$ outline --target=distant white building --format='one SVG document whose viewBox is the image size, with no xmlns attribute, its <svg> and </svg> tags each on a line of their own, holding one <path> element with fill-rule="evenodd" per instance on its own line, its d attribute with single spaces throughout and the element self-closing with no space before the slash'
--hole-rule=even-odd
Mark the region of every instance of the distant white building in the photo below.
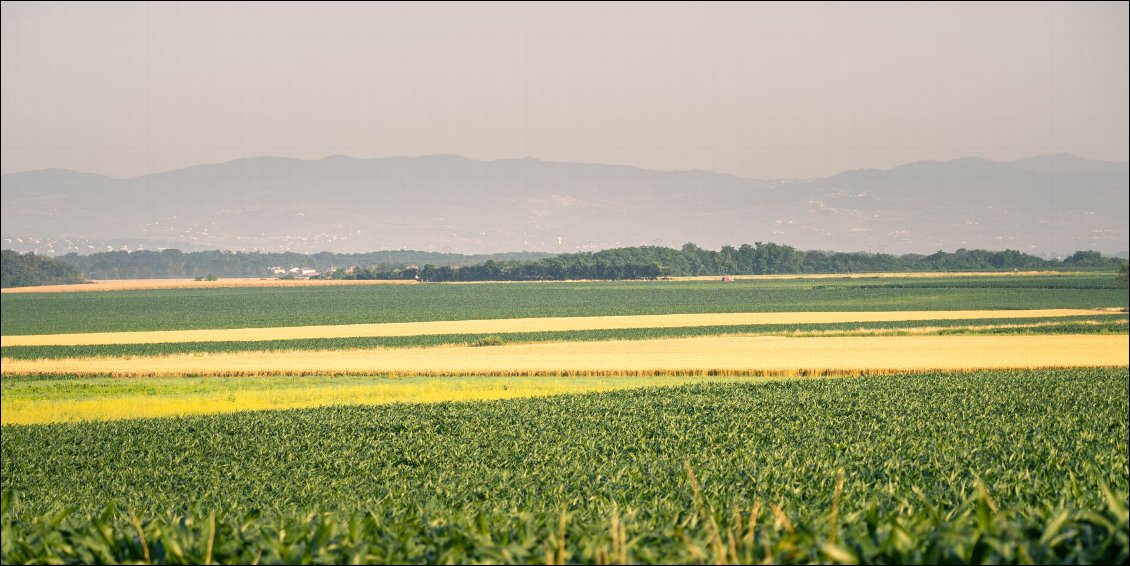
<svg viewBox="0 0 1130 566">
<path fill-rule="evenodd" d="M 312 268 L 304 267 L 293 267 L 287 270 L 284 270 L 280 273 L 275 271 L 276 275 L 283 276 L 287 276 L 297 278 L 307 278 L 319 275 L 318 271 Z"/>
<path fill-rule="evenodd" d="M 267 269 L 278 278 L 308 278 L 318 276 L 319 272 L 313 268 L 305 267 L 294 267 L 287 269 L 283 268 L 280 266 L 273 266 Z"/>
</svg>

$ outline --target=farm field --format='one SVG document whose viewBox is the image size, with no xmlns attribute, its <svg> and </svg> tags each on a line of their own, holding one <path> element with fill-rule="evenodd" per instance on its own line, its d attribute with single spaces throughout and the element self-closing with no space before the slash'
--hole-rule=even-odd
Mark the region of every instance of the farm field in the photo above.
<svg viewBox="0 0 1130 566">
<path fill-rule="evenodd" d="M 86 283 L 7 288 L 0 290 L 0 294 L 72 292 L 173 289 L 199 289 L 237 287 L 278 287 L 407 284 L 416 284 L 416 280 L 338 280 L 255 278 L 230 277 L 211 281 L 198 281 L 194 279 L 136 279 L 90 280 Z M 732 277 L 736 280 L 842 279 L 847 278 L 863 279 L 959 277 L 975 275 L 982 277 L 1012 277 L 1042 275 L 1046 276 L 1079 275 L 1086 272 L 1056 271 L 1026 271 L 1022 272 L 935 272 L 810 274 L 739 275 Z M 676 281 L 717 281 L 717 276 L 682 276 L 668 279 Z M 466 282 L 461 284 L 478 284 L 482 282 Z M 557 280 L 546 283 L 562 283 Z"/>
<path fill-rule="evenodd" d="M 872 322 L 813 323 L 646 327 L 636 328 L 486 333 L 442 334 L 258 340 L 206 340 L 187 342 L 164 342 L 155 337 L 165 332 L 133 333 L 134 343 L 116 343 L 105 334 L 49 335 L 7 337 L 5 343 L 20 344 L 37 343 L 41 345 L 13 345 L 0 348 L 4 359 L 48 359 L 105 356 L 155 356 L 159 355 L 306 350 L 334 350 L 425 347 L 456 345 L 478 346 L 555 341 L 609 341 L 701 336 L 793 336 L 977 335 L 1026 334 L 1127 334 L 1130 322 L 1126 314 L 1097 311 L 1090 315 L 1076 316 L 1028 317 L 1034 311 L 1000 311 L 1004 318 L 905 320 L 891 320 Z M 351 328 L 330 326 L 327 333 L 349 333 Z M 109 342 L 99 344 L 57 345 L 69 339 L 74 342 Z M 225 335 L 231 330 L 184 332 Z M 958 311 L 950 316 L 968 316 L 968 311 Z M 264 334 L 277 329 L 253 329 Z M 578 317 L 565 321 L 585 321 Z M 945 316 L 939 312 L 930 316 Z"/>
<path fill-rule="evenodd" d="M 1023 368 L 1125 365 L 1130 357 L 1130 338 L 1124 335 L 1025 335 L 1021 336 L 914 336 L 786 338 L 782 337 L 715 336 L 616 342 L 613 348 L 606 342 L 572 342 L 396 349 L 216 353 L 205 355 L 188 354 L 148 357 L 107 357 L 4 361 L 4 375 L 68 374 L 79 375 L 108 375 L 116 377 L 301 375 L 482 375 L 553 376 L 579 373 L 602 375 L 675 375 L 696 370 L 741 375 L 750 372 L 779 372 L 800 369 L 821 372 L 859 369 L 904 370 L 996 368 Z"/>
<path fill-rule="evenodd" d="M 966 276 L 842 277 L 692 281 L 235 287 L 3 294 L 1 398 L 3 562 L 499 562 L 503 563 L 992 562 L 1125 562 L 1127 555 L 1127 430 L 1130 342 L 1126 292 L 1106 273 Z"/>
<path fill-rule="evenodd" d="M 148 290 L 95 293 L 29 293 L 0 295 L 0 336 L 16 335 L 333 325 L 495 319 L 709 313 L 783 312 L 1062 309 L 1127 308 L 1129 298 L 1110 273 L 1000 277 L 855 278 L 737 281 L 725 284 L 714 281 L 603 282 L 599 283 L 511 283 L 395 285 Z"/>
<path fill-rule="evenodd" d="M 534 399 L 328 408 L 76 424 L 4 426 L 0 444 L 3 492 L 3 562 L 295 563 L 300 562 L 706 563 L 921 562 L 1123 563 L 1128 559 L 1128 373 L 1126 368 L 920 374 L 752 383 L 710 383 Z"/>
<path fill-rule="evenodd" d="M 952 311 L 718 313 L 698 314 L 529 318 L 523 319 L 464 320 L 409 323 L 358 324 L 339 325 L 166 331 L 104 332 L 18 336 L 4 336 L 0 341 L 3 347 L 24 346 L 55 346 L 207 342 L 218 342 L 408 336 L 601 330 L 679 328 L 702 326 L 806 325 L 819 324 L 960 320 L 965 321 L 1022 319 L 1053 320 L 1063 317 L 1123 316 L 1103 310 L 1091 309 L 1037 309 L 1033 310 Z"/>
<path fill-rule="evenodd" d="M 185 377 L 126 379 L 102 377 L 88 378 L 60 375 L 34 378 L 6 378 L 1 382 L 3 395 L 0 405 L 0 424 L 34 424 L 96 420 L 111 420 L 318 407 L 333 405 L 378 405 L 398 403 L 426 403 L 506 399 L 714 382 L 754 382 L 799 378 L 795 376 L 591 376 L 571 376 L 567 378 L 480 376 L 355 376 Z"/>
</svg>

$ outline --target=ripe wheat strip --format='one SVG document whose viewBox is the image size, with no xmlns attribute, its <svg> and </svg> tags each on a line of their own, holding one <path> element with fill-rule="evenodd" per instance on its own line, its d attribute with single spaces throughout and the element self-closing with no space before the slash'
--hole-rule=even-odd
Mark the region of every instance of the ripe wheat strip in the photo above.
<svg viewBox="0 0 1130 566">
<path fill-rule="evenodd" d="M 489 347 L 457 347 L 323 351 L 260 352 L 120 358 L 77 358 L 46 360 L 4 360 L 3 375 L 58 374 L 132 376 L 211 375 L 338 375 L 342 374 L 451 375 L 540 375 L 544 374 L 629 375 L 683 373 L 696 369 L 728 374 L 803 370 L 817 372 L 827 369 L 896 370 L 1126 366 L 1130 353 L 1130 337 L 1121 335 L 1018 335 L 994 336 L 817 337 L 802 339 L 783 337 L 706 337 L 610 342 L 573 342 L 518 344 Z"/>
<path fill-rule="evenodd" d="M 876 312 L 786 312 L 764 313 L 719 313 L 502 319 L 287 327 L 64 334 L 6 336 L 0 338 L 0 347 L 61 345 L 146 344 L 181 342 L 247 341 L 328 338 L 375 337 L 556 331 L 732 325 L 833 323 L 965 319 L 998 319 L 1081 316 L 1093 315 L 1100 311 L 1085 309 L 1036 309 L 1030 310 L 910 311 Z"/>
</svg>

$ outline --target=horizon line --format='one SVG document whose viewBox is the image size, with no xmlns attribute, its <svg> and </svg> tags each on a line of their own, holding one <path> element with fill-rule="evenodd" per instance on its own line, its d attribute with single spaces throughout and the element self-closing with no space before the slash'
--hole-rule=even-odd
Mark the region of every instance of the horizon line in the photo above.
<svg viewBox="0 0 1130 566">
<path fill-rule="evenodd" d="M 267 154 L 235 158 L 224 161 L 203 163 L 126 177 L 119 177 L 91 171 L 82 171 L 61 167 L 50 167 L 1 173 L 0 177 L 55 171 L 102 177 L 117 181 L 132 181 L 145 177 L 168 174 L 197 168 L 220 166 L 238 162 L 265 159 L 306 162 L 311 163 L 342 158 L 359 161 L 372 161 L 400 159 L 454 158 L 481 163 L 495 163 L 517 161 L 531 161 L 552 164 L 615 167 L 662 173 L 702 173 L 725 176 L 754 181 L 799 181 L 825 179 L 844 173 L 863 171 L 888 171 L 909 165 L 928 163 L 949 163 L 967 160 L 979 160 L 992 163 L 1007 164 L 1039 158 L 1064 156 L 1088 161 L 1118 165 L 1130 165 L 1130 161 L 1110 161 L 1092 158 L 1065 151 L 1036 154 L 1017 159 L 998 161 L 973 155 L 969 155 L 950 159 L 920 159 L 885 168 L 877 167 L 862 167 L 844 170 L 825 177 L 751 177 L 730 173 L 697 168 L 664 170 L 625 164 L 588 161 L 559 161 L 530 156 L 493 159 L 477 159 L 459 154 L 443 153 L 410 155 L 402 154 L 373 157 L 358 157 L 344 153 L 331 154 L 318 158 L 306 158 Z"/>
</svg>

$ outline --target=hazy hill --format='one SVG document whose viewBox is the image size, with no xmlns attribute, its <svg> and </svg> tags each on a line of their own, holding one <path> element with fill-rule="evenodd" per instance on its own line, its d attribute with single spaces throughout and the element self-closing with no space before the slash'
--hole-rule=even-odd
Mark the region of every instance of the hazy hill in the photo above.
<svg viewBox="0 0 1130 566">
<path fill-rule="evenodd" d="M 945 162 L 918 162 L 886 170 L 864 170 L 848 172 L 809 184 L 819 203 L 808 218 L 808 225 L 817 230 L 823 224 L 831 237 L 845 229 L 855 236 L 847 236 L 856 243 L 866 241 L 878 251 L 915 249 L 920 250 L 984 247 L 991 249 L 1013 248 L 1028 251 L 1064 251 L 1074 249 L 1093 249 L 1111 253 L 1127 250 L 1128 219 L 1127 192 L 1127 164 L 1105 163 L 1059 154 L 1004 163 L 976 158 L 966 158 Z"/>
<path fill-rule="evenodd" d="M 2 216 L 4 247 L 48 253 L 89 252 L 112 246 L 315 252 L 359 252 L 386 249 L 416 249 L 468 253 L 526 250 L 557 252 L 647 244 L 678 246 L 689 240 L 708 247 L 761 240 L 785 243 L 801 249 L 857 250 L 898 253 L 962 248 L 1016 249 L 1038 252 L 1065 252 L 1088 248 L 1114 254 L 1128 249 L 1127 164 L 1092 161 L 1063 153 L 1007 162 L 968 158 L 945 162 L 918 162 L 890 169 L 849 171 L 826 179 L 776 183 L 702 171 L 663 172 L 616 165 L 547 162 L 534 159 L 480 161 L 454 156 L 397 157 L 366 159 L 337 156 L 314 160 L 262 157 L 194 167 L 124 180 L 58 169 L 3 175 Z"/>
</svg>

